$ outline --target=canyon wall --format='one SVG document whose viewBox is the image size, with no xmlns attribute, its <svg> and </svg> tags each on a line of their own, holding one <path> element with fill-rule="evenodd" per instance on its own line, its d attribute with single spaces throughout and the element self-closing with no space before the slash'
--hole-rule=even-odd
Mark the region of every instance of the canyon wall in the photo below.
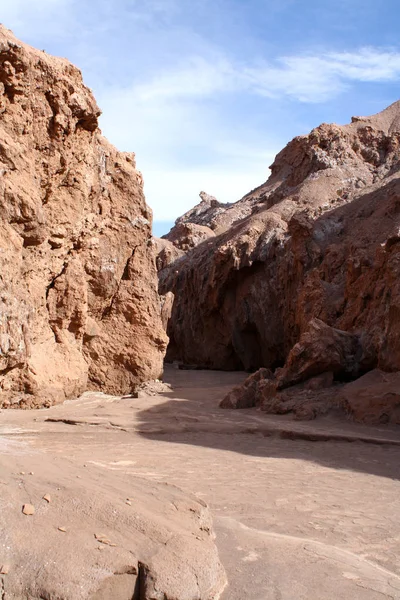
<svg viewBox="0 0 400 600">
<path fill-rule="evenodd" d="M 145 202 L 141 174 L 136 170 L 134 154 L 118 152 L 101 134 L 98 125 L 99 109 L 90 90 L 83 83 L 80 71 L 66 60 L 52 57 L 20 42 L 6 28 L 0 27 L 0 406 L 46 406 L 77 395 L 89 388 L 115 394 L 129 393 L 137 382 L 160 377 L 167 339 L 162 327 L 151 228 L 152 214 Z"/>
<path fill-rule="evenodd" d="M 175 298 L 168 327 L 171 341 L 168 352 L 168 359 L 208 368 L 253 370 L 264 367 L 274 370 L 283 367 L 290 357 L 290 373 L 294 374 L 300 361 L 291 350 L 311 328 L 310 340 L 318 328 L 315 323 L 356 336 L 357 340 L 351 367 L 345 363 L 307 369 L 308 376 L 333 369 L 335 379 L 351 379 L 375 368 L 385 371 L 400 370 L 400 149 L 400 101 L 381 112 L 373 117 L 354 117 L 351 124 L 344 126 L 322 124 L 308 135 L 295 138 L 275 158 L 268 181 L 234 204 L 214 206 L 205 199 L 184 217 L 188 222 L 192 221 L 212 231 L 212 235 L 197 243 L 193 249 L 185 239 L 184 254 L 159 264 L 160 293 L 172 292 Z M 182 249 L 176 239 L 177 227 L 183 227 L 181 221 L 163 242 Z M 337 337 L 323 333 L 325 341 Z M 302 378 L 293 375 L 293 383 Z"/>
</svg>

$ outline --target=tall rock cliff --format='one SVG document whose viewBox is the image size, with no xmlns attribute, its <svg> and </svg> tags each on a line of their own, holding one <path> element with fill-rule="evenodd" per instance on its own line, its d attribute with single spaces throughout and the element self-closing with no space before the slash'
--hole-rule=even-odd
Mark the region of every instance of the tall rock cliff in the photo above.
<svg viewBox="0 0 400 600">
<path fill-rule="evenodd" d="M 400 370 L 400 101 L 373 117 L 354 117 L 351 124 L 344 126 L 322 124 L 308 135 L 295 138 L 277 155 L 267 182 L 224 210 L 199 206 L 192 214 L 202 213 L 201 225 L 212 229 L 216 236 L 208 238 L 167 264 L 159 263 L 160 292 L 172 292 L 175 298 L 168 330 L 171 339 L 168 358 L 211 368 L 252 370 L 262 367 L 276 369 L 288 362 L 292 382 L 332 369 L 336 378 L 350 379 L 375 368 L 390 371 Z M 333 345 L 342 359 L 324 366 L 305 369 L 302 377 L 296 371 L 318 335 L 326 341 L 319 353 Z M 346 341 L 346 350 L 337 350 L 343 338 L 333 332 L 326 334 L 325 327 L 357 337 L 357 343 Z M 171 243 L 177 247 L 176 229 Z M 308 342 L 300 348 L 296 346 L 302 339 Z M 353 353 L 350 358 L 347 345 Z"/>
<path fill-rule="evenodd" d="M 162 329 L 151 234 L 151 213 L 144 200 L 141 174 L 136 170 L 134 155 L 119 152 L 103 138 L 98 127 L 99 110 L 91 92 L 83 83 L 80 71 L 66 60 L 52 57 L 21 43 L 6 28 L 0 27 L 0 406 L 33 406 L 48 405 L 79 394 L 88 388 L 118 394 L 130 392 L 135 383 L 160 376 L 167 338 Z"/>
</svg>

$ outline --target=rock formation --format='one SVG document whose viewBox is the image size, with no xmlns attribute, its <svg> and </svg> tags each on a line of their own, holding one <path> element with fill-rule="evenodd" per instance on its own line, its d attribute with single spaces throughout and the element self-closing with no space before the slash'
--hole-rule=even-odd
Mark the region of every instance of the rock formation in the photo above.
<svg viewBox="0 0 400 600">
<path fill-rule="evenodd" d="M 99 109 L 89 89 L 84 86 L 80 71 L 66 60 L 52 57 L 21 43 L 5 27 L 0 28 L 0 286 L 0 406 L 33 406 L 48 405 L 79 394 L 88 387 L 118 394 L 130 392 L 136 383 L 159 377 L 167 339 L 161 325 L 151 233 L 151 213 L 144 200 L 141 174 L 136 170 L 134 154 L 119 152 L 102 137 L 98 125 Z"/>
<path fill-rule="evenodd" d="M 172 292 L 175 298 L 168 330 L 171 340 L 167 358 L 209 368 L 255 370 L 259 368 L 277 369 L 277 390 L 300 384 L 308 378 L 326 372 L 340 385 L 373 369 L 389 372 L 400 370 L 400 178 L 400 101 L 373 117 L 356 117 L 346 126 L 322 124 L 308 135 L 295 138 L 275 158 L 268 181 L 236 203 L 226 207 L 207 221 L 202 216 L 202 226 L 211 226 L 215 234 L 160 269 L 160 293 Z M 238 402 L 249 405 L 248 389 L 246 398 Z"/>
<path fill-rule="evenodd" d="M 207 227 L 218 232 L 220 228 L 219 218 L 224 215 L 225 215 L 226 211 L 232 204 L 225 204 L 221 203 L 213 196 L 201 191 L 199 195 L 201 200 L 198 204 L 176 220 L 175 226 L 164 238 L 172 240 L 175 233 L 175 228 L 187 224 L 193 224 Z"/>
</svg>

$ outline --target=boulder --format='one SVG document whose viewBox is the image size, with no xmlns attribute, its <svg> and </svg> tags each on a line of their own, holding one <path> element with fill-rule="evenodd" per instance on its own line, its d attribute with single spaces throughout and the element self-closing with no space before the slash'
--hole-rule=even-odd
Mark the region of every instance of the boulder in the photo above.
<svg viewBox="0 0 400 600">
<path fill-rule="evenodd" d="M 334 328 L 327 325 L 319 319 L 313 318 L 310 322 L 307 329 L 301 336 L 299 341 L 290 351 L 284 368 L 280 372 L 278 378 L 278 388 L 282 389 L 293 385 L 327 372 L 338 378 L 354 378 L 359 372 L 359 362 L 362 355 L 362 350 L 358 336 Z M 314 383 L 309 382 L 309 386 L 321 384 L 314 379 Z M 322 380 L 322 387 L 325 380 Z"/>
<path fill-rule="evenodd" d="M 325 414 L 338 406 L 338 386 L 333 386 L 333 372 L 325 372 L 309 379 L 302 383 L 296 384 L 283 390 L 279 387 L 284 369 L 277 369 L 274 375 L 270 370 L 262 368 L 245 380 L 242 385 L 233 388 L 220 403 L 220 407 L 233 409 L 257 407 L 264 412 L 282 415 L 292 413 L 297 420 L 310 420 L 321 414 Z"/>
<path fill-rule="evenodd" d="M 360 422 L 368 424 L 380 424 L 385 423 L 400 424 L 400 372 L 390 373 L 378 369 L 375 369 L 356 380 L 345 385 L 341 391 L 340 398 L 341 404 L 349 416 Z"/>
<path fill-rule="evenodd" d="M 222 408 L 237 409 L 256 407 L 259 402 L 258 391 L 263 383 L 268 382 L 273 376 L 272 372 L 268 369 L 260 369 L 251 375 L 239 386 L 235 386 L 223 399 L 220 403 L 220 407 Z"/>
<path fill-rule="evenodd" d="M 311 420 L 316 418 L 317 416 L 326 414 L 339 407 L 338 394 L 338 388 L 341 386 L 334 386 L 327 388 L 317 389 L 310 389 L 305 383 L 294 386 L 281 391 L 277 390 L 276 385 L 273 387 L 268 386 L 264 387 L 260 385 L 259 391 L 260 397 L 260 410 L 272 414 L 277 414 L 281 415 L 292 414 L 296 420 Z"/>
</svg>

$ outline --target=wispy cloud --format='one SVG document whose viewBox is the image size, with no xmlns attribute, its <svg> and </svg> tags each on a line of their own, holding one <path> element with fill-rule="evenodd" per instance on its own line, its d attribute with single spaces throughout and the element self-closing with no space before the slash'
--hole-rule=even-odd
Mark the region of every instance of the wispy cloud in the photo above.
<svg viewBox="0 0 400 600">
<path fill-rule="evenodd" d="M 158 86 L 153 88 L 151 94 L 136 95 L 136 88 L 125 90 L 106 90 L 99 94 L 99 103 L 104 112 L 100 122 L 104 132 L 120 149 L 135 149 L 138 167 L 144 175 L 146 197 L 153 210 L 157 220 L 173 220 L 198 201 L 198 193 L 203 189 L 216 196 L 222 202 L 233 202 L 267 178 L 269 165 L 272 161 L 277 149 L 268 150 L 265 139 L 255 139 L 250 125 L 244 128 L 239 125 L 234 131 L 213 107 L 198 101 L 195 96 L 183 97 L 178 93 L 172 94 L 173 85 L 162 90 Z M 213 94 L 203 80 L 203 93 Z"/>
<path fill-rule="evenodd" d="M 400 52 L 370 48 L 353 52 L 281 57 L 275 60 L 251 65 L 235 63 L 224 56 L 216 56 L 207 60 L 203 57 L 189 57 L 176 66 L 125 88 L 108 88 L 101 91 L 99 101 L 104 111 L 102 125 L 107 136 L 123 149 L 135 149 L 138 157 L 138 166 L 144 171 L 147 199 L 154 208 L 157 219 L 175 218 L 195 202 L 199 190 L 204 188 L 224 201 L 234 201 L 267 178 L 268 168 L 279 148 L 265 138 L 247 114 L 245 121 L 234 121 L 235 103 L 242 97 L 288 98 L 303 103 L 319 103 L 330 100 L 355 83 L 368 82 L 394 81 L 400 78 Z"/>
<path fill-rule="evenodd" d="M 400 52 L 375 48 L 363 48 L 355 52 L 325 53 L 318 56 L 311 55 L 280 57 L 274 64 L 268 63 L 245 69 L 245 73 L 248 77 L 248 85 L 253 88 L 256 93 L 271 97 L 288 96 L 303 102 L 322 102 L 336 96 L 353 84 L 363 82 L 392 82 L 400 79 Z"/>
<path fill-rule="evenodd" d="M 195 56 L 188 59 L 185 63 L 166 72 L 159 74 L 150 81 L 137 85 L 130 91 L 136 95 L 138 101 L 146 101 L 157 99 L 163 100 L 180 98 L 209 96 L 221 92 L 234 92 L 242 86 L 242 74 L 236 73 L 233 65 L 226 59 L 218 57 L 214 60 L 206 60 L 202 57 Z"/>
<path fill-rule="evenodd" d="M 363 82 L 392 82 L 400 79 L 400 52 L 375 48 L 363 48 L 354 52 L 328 52 L 317 55 L 284 56 L 271 61 L 261 61 L 256 64 L 239 64 L 220 57 L 207 61 L 199 57 L 192 57 L 169 72 L 165 72 L 138 86 L 131 90 L 138 101 L 171 98 L 196 97 L 204 97 L 219 93 L 240 92 L 258 94 L 272 98 L 285 97 L 293 98 L 301 102 L 316 103 L 331 99 L 353 84 Z"/>
</svg>

